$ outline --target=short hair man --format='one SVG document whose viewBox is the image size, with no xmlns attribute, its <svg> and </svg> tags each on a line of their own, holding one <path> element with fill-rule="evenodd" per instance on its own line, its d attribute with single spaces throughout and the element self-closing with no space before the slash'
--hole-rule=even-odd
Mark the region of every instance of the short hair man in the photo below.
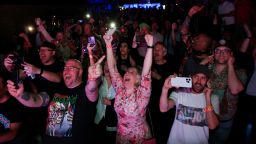
<svg viewBox="0 0 256 144">
<path fill-rule="evenodd" d="M 11 95 L 13 96 L 23 104 L 30 107 L 39 107 L 48 106 L 48 115 L 46 129 L 46 135 L 43 140 L 47 144 L 59 144 L 92 143 L 92 129 L 94 121 L 96 106 L 96 101 L 98 97 L 98 85 L 99 83 L 98 78 L 101 76 L 102 72 L 100 65 L 104 57 L 103 57 L 96 63 L 91 65 L 88 69 L 88 75 L 87 84 L 83 83 L 82 77 L 83 71 L 81 63 L 77 60 L 73 59 L 68 60 L 65 65 L 63 73 L 64 82 L 66 86 L 66 88 L 58 90 L 55 93 L 53 99 L 50 100 L 49 96 L 46 92 L 42 92 L 35 94 L 24 92 L 24 86 L 20 83 L 18 89 L 16 89 L 12 81 L 8 81 L 8 89 Z"/>
<path fill-rule="evenodd" d="M 233 124 L 233 119 L 235 115 L 237 109 L 238 95 L 244 88 L 244 85 L 246 81 L 247 77 L 245 71 L 241 70 L 235 69 L 235 62 L 234 64 L 235 59 L 232 51 L 225 41 L 222 40 L 215 49 L 214 52 L 214 62 L 212 68 L 212 72 L 210 80 L 212 89 L 214 94 L 217 95 L 220 101 L 220 124 L 218 128 L 214 134 L 213 135 L 212 139 L 213 143 L 225 143 L 227 140 Z"/>
<path fill-rule="evenodd" d="M 207 144 L 209 135 L 209 129 L 215 129 L 219 122 L 216 114 L 220 113 L 219 112 L 219 102 L 217 97 L 211 94 L 212 90 L 210 88 L 206 87 L 208 79 L 209 73 L 207 67 L 202 66 L 198 66 L 192 74 L 192 89 L 182 89 L 184 90 L 179 89 L 174 91 L 170 94 L 169 98 L 167 97 L 169 89 L 173 88 L 171 81 L 177 75 L 172 75 L 167 78 L 162 89 L 162 93 L 160 99 L 160 111 L 165 112 L 172 108 L 176 105 L 176 114 L 175 118 L 174 123 L 171 130 L 168 142 L 168 144 L 172 143 L 177 144 Z"/>
</svg>

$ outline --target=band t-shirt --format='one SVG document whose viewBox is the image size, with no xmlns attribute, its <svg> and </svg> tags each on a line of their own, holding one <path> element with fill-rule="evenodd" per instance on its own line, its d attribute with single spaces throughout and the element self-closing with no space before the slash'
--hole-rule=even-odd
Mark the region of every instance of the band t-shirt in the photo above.
<svg viewBox="0 0 256 144">
<path fill-rule="evenodd" d="M 6 102 L 2 103 L 0 103 L 0 134 L 4 134 L 4 133 L 9 131 L 10 129 L 11 123 L 21 123 L 25 120 L 22 118 L 26 117 L 24 115 L 24 106 L 19 103 L 15 98 L 11 97 L 9 97 L 9 98 Z"/>
<path fill-rule="evenodd" d="M 46 131 L 46 135 L 45 143 L 49 144 L 50 143 L 68 143 L 77 144 L 92 143 L 93 126 L 96 108 L 96 102 L 90 102 L 85 93 L 85 84 L 82 84 L 77 87 L 72 89 L 66 89 L 55 93 L 53 98 L 48 107 L 48 114 Z"/>
<path fill-rule="evenodd" d="M 209 131 L 205 112 L 203 112 L 203 108 L 206 106 L 206 102 L 204 93 L 196 94 L 194 94 L 189 91 L 185 91 L 189 89 L 184 89 L 184 91 L 179 91 L 172 92 L 169 98 L 173 100 L 174 100 L 176 107 L 176 111 L 175 120 L 173 125 L 171 131 L 168 141 L 168 144 L 208 144 Z M 212 104 L 214 108 L 215 113 L 219 114 L 219 100 L 217 96 L 212 94 L 211 98 Z"/>
</svg>

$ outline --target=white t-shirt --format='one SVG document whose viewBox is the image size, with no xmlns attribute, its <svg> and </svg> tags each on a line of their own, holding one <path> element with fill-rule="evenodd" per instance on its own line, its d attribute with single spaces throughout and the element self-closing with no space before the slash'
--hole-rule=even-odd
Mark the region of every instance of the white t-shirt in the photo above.
<svg viewBox="0 0 256 144">
<path fill-rule="evenodd" d="M 224 1 L 223 3 L 218 6 L 218 13 L 221 14 L 227 14 L 233 11 L 235 11 L 235 7 L 233 3 L 228 1 Z M 233 16 L 224 16 L 226 17 L 222 17 L 222 21 L 224 22 L 224 25 L 228 25 L 235 24 L 235 17 Z"/>
<path fill-rule="evenodd" d="M 176 111 L 175 120 L 172 127 L 169 137 L 168 142 L 168 144 L 208 144 L 209 130 L 207 125 L 206 116 L 205 112 L 203 112 L 203 109 L 206 105 L 205 97 L 204 93 L 196 94 L 191 93 L 191 92 L 180 91 L 176 91 L 171 93 L 169 98 L 173 100 L 174 100 L 176 107 Z M 212 100 L 212 104 L 214 108 L 215 113 L 219 114 L 219 100 L 217 96 L 216 95 L 212 95 L 211 100 Z"/>
</svg>

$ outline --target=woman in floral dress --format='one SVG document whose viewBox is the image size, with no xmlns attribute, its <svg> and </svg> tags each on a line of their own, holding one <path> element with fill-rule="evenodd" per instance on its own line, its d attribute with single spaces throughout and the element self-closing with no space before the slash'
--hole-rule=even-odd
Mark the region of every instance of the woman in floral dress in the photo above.
<svg viewBox="0 0 256 144">
<path fill-rule="evenodd" d="M 112 36 L 105 35 L 104 40 L 106 44 L 107 50 L 107 60 L 112 83 L 114 88 L 116 92 L 116 97 L 114 106 L 118 117 L 117 132 L 116 144 L 140 144 L 144 141 L 151 138 L 150 128 L 147 123 L 145 114 L 146 110 L 149 100 L 151 92 L 151 77 L 150 73 L 152 62 L 152 54 L 153 36 L 149 34 L 145 35 L 145 39 L 149 47 L 146 54 L 141 74 L 139 68 L 133 67 L 128 68 L 123 78 L 122 78 L 117 69 L 116 65 L 116 61 L 113 54 L 111 42 L 112 40 Z"/>
</svg>

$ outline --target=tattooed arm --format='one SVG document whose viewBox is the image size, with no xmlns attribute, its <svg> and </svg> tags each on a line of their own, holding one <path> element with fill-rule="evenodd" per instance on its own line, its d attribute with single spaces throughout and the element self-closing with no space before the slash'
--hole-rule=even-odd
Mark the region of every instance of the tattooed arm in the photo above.
<svg viewBox="0 0 256 144">
<path fill-rule="evenodd" d="M 40 107 L 47 106 L 49 102 L 50 99 L 48 94 L 45 92 L 41 92 L 36 94 L 27 92 L 24 92 L 24 85 L 20 83 L 18 86 L 18 88 L 16 88 L 13 82 L 9 80 L 7 82 L 7 86 L 9 93 L 19 101 L 19 102 L 28 107 Z"/>
<path fill-rule="evenodd" d="M 98 87 L 100 79 L 92 80 L 88 79 L 87 82 L 85 90 L 87 97 L 91 102 L 95 102 L 98 98 Z"/>
<path fill-rule="evenodd" d="M 88 44 L 87 48 L 89 52 L 89 57 L 90 65 L 88 69 L 88 77 L 86 86 L 85 90 L 87 97 L 91 102 L 95 102 L 98 98 L 98 86 L 100 82 L 100 78 L 102 74 L 102 70 L 101 65 L 102 62 L 105 57 L 106 56 L 103 56 L 95 63 L 93 59 L 91 57 L 92 55 L 90 54 L 94 46 L 91 46 Z"/>
</svg>

